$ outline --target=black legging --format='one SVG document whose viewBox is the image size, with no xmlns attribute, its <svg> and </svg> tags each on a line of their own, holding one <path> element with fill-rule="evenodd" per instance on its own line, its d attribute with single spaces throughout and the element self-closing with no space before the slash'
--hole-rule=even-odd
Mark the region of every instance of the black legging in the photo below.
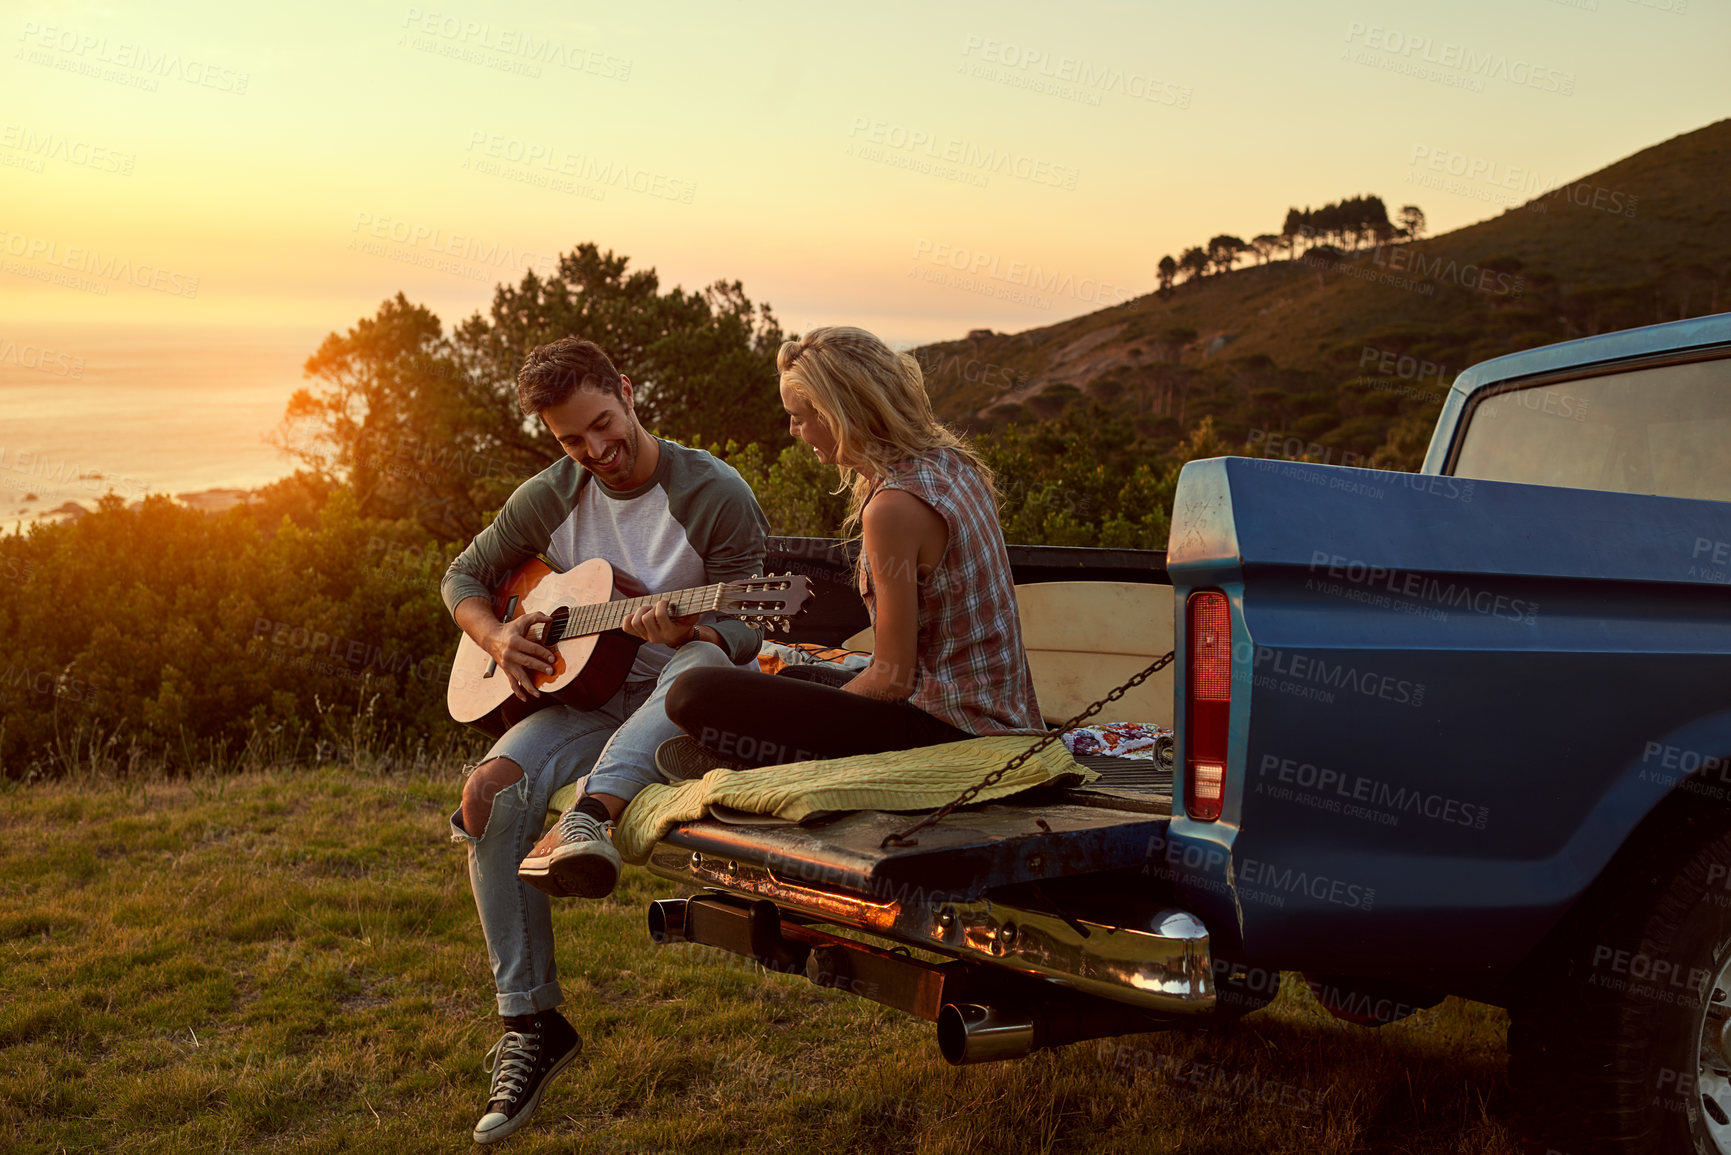
<svg viewBox="0 0 1731 1155">
<path fill-rule="evenodd" d="M 667 716 L 716 754 L 749 765 L 767 765 L 930 746 L 973 736 L 909 704 L 870 698 L 820 684 L 818 671 L 797 666 L 780 676 L 768 677 L 755 671 L 709 667 L 690 670 L 676 678 L 665 700 Z"/>
</svg>

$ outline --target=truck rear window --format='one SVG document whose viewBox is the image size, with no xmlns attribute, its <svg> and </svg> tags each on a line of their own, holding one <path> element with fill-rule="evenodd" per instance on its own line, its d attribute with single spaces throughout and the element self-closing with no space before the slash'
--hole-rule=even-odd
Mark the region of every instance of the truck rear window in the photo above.
<svg viewBox="0 0 1731 1155">
<path fill-rule="evenodd" d="M 1487 398 L 1474 407 L 1453 471 L 1455 476 L 1555 486 L 1731 501 L 1731 361 L 1721 359 L 1663 366 L 1511 390 Z"/>
</svg>

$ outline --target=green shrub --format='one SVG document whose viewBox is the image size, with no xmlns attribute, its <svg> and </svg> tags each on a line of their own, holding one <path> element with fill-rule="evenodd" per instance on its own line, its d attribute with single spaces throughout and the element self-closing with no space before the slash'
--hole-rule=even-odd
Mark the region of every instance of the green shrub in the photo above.
<svg viewBox="0 0 1731 1155">
<path fill-rule="evenodd" d="M 132 510 L 111 494 L 87 517 L 0 538 L 0 571 L 16 577 L 0 587 L 0 631 L 10 640 L 0 674 L 0 768 L 7 779 L 29 779 L 79 768 L 124 770 L 146 764 L 183 768 L 238 759 L 291 761 L 337 750 L 404 751 L 466 737 L 444 714 L 443 691 L 456 639 L 437 586 L 456 545 L 432 541 L 415 523 L 362 518 L 346 488 L 323 492 L 302 478 L 273 487 L 248 504 L 213 517 L 153 495 Z"/>
</svg>

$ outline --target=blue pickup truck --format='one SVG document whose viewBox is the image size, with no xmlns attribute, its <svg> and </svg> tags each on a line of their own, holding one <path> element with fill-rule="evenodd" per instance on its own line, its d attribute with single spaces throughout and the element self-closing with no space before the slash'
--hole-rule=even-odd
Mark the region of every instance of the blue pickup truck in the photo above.
<svg viewBox="0 0 1731 1155">
<path fill-rule="evenodd" d="M 708 819 L 676 828 L 654 851 L 651 869 L 699 888 L 692 897 L 654 903 L 648 918 L 656 940 L 703 942 L 933 1020 L 941 1053 L 956 1064 L 997 1060 L 1090 1038 L 1195 1025 L 1256 1010 L 1275 995 L 1280 972 L 1302 972 L 1325 1007 L 1358 1023 L 1385 1024 L 1452 994 L 1509 1008 L 1510 1080 L 1528 1138 L 1560 1150 L 1731 1152 L 1731 313 L 1536 348 L 1476 365 L 1452 383 L 1421 472 L 1395 473 L 1265 458 L 1195 460 L 1181 473 L 1167 552 L 1013 550 L 1018 583 L 1110 581 L 1140 593 L 1174 653 L 1166 718 L 1176 732 L 1172 764 L 1086 757 L 1098 780 L 961 810 L 899 842 L 910 816 L 862 812 L 811 825 L 739 825 Z M 840 544 L 782 540 L 771 568 L 845 572 Z M 810 626 L 816 640 L 838 642 L 851 625 L 834 613 Z"/>
</svg>

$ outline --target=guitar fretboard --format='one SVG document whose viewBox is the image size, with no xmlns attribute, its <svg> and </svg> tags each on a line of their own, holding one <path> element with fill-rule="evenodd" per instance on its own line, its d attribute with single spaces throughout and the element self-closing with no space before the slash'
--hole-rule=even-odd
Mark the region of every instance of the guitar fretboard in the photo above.
<svg viewBox="0 0 1731 1155">
<path fill-rule="evenodd" d="M 569 617 L 544 640 L 544 644 L 551 645 L 566 639 L 600 633 L 620 627 L 626 616 L 663 600 L 670 601 L 670 615 L 676 617 L 716 610 L 726 586 L 723 582 L 710 586 L 649 594 L 638 597 L 569 607 Z"/>
</svg>

